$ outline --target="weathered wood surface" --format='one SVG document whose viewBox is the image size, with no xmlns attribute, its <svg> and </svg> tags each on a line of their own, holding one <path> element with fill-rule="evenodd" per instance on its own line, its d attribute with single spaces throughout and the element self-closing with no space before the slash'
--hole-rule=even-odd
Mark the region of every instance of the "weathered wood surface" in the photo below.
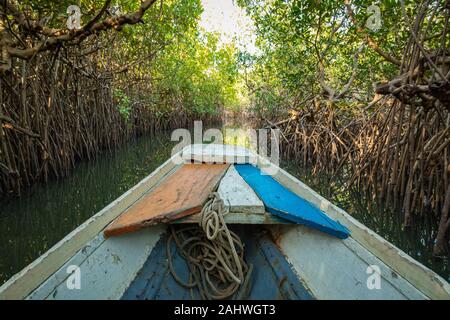
<svg viewBox="0 0 450 320">
<path fill-rule="evenodd" d="M 281 252 L 268 233 L 264 232 L 258 228 L 241 228 L 233 225 L 232 229 L 242 241 L 245 248 L 245 259 L 248 264 L 253 266 L 253 271 L 251 275 L 250 284 L 246 290 L 244 297 L 248 300 L 286 299 L 291 300 L 309 300 L 314 298 L 303 282 Z M 181 300 L 200 299 L 199 292 L 182 286 L 172 277 L 167 259 L 167 249 L 172 253 L 172 268 L 181 279 L 189 279 L 190 272 L 183 258 L 177 252 L 176 244 L 172 241 L 168 242 L 168 236 L 162 236 L 152 251 L 142 269 L 121 298 L 127 300 L 153 300 L 157 299 L 166 300 L 170 299 Z"/>
<path fill-rule="evenodd" d="M 263 202 L 258 197 L 253 190 L 244 180 L 235 169 L 234 165 L 231 165 L 222 179 L 218 188 L 218 193 L 220 198 L 228 208 L 230 212 L 250 213 L 259 214 L 265 214 L 265 208 Z"/>
<path fill-rule="evenodd" d="M 239 164 L 235 166 L 237 171 L 263 201 L 267 211 L 289 221 L 308 226 L 337 237 L 343 239 L 349 236 L 349 231 L 342 225 L 329 217 L 314 205 L 287 189 L 269 175 L 263 175 L 258 167 L 248 164 Z"/>
<path fill-rule="evenodd" d="M 427 299 L 425 295 L 387 265 L 350 237 L 343 240 L 326 235 L 318 231 L 304 226 L 280 225 L 277 233 L 276 228 L 271 229 L 274 238 L 288 260 L 316 298 L 321 299 L 330 299 L 373 300 L 380 299 L 384 300 Z M 372 279 L 379 276 L 379 283 Z M 381 272 L 375 275 L 377 271 Z"/>
<path fill-rule="evenodd" d="M 63 300 L 108 299 L 115 300 L 120 299 L 147 259 L 161 235 L 167 229 L 162 225 L 158 225 L 119 237 L 105 239 L 102 232 L 78 252 L 26 299 L 41 300 L 45 299 L 56 300 Z M 67 272 L 72 265 L 79 268 L 80 286 L 75 288 L 67 285 L 73 284 L 72 275 Z"/>
<path fill-rule="evenodd" d="M 129 207 L 144 194 L 153 188 L 167 175 L 170 175 L 176 167 L 174 155 L 154 171 L 133 187 L 96 214 L 90 218 L 70 233 L 46 252 L 10 279 L 0 287 L 0 300 L 5 299 L 23 299 L 53 274 L 69 259 L 79 250 L 95 237 L 96 237 L 101 230 Z"/>
<path fill-rule="evenodd" d="M 229 166 L 228 164 L 185 164 L 180 169 L 170 176 L 157 187 L 114 221 L 112 224 L 105 229 L 104 233 L 106 237 L 115 236 L 130 232 L 136 231 L 150 225 L 161 223 L 165 223 L 196 213 L 200 212 L 210 193 L 216 189 L 221 179 Z"/>
<path fill-rule="evenodd" d="M 356 240 L 360 244 L 374 256 L 381 260 L 394 271 L 412 284 L 427 296 L 433 299 L 450 299 L 450 284 L 436 273 L 419 262 L 361 223 L 346 212 L 329 201 L 320 195 L 308 186 L 284 170 L 266 160 L 258 155 L 257 164 L 260 169 L 266 172 L 273 173 L 273 177 L 279 182 L 296 194 L 310 202 L 325 212 L 332 218 L 338 221 L 350 230 L 352 239 Z"/>
<path fill-rule="evenodd" d="M 404 285 L 404 279 L 429 298 L 438 299 L 450 299 L 450 285 L 437 274 L 414 259 L 362 224 L 344 211 L 328 201 L 293 176 L 261 157 L 257 156 L 258 167 L 275 173 L 274 178 L 292 191 L 313 204 L 344 225 L 351 231 L 351 236 L 344 241 L 324 235 L 314 230 L 299 226 L 284 227 L 272 225 L 269 230 L 281 228 L 280 232 L 274 233 L 274 237 L 299 274 L 304 278 L 309 277 L 307 284 L 312 287 L 319 300 L 331 295 L 332 293 L 319 291 L 336 288 L 339 292 L 339 278 L 343 272 L 346 279 L 351 279 L 353 274 L 349 271 L 351 265 L 362 259 L 368 265 L 381 263 L 382 281 L 386 281 L 388 286 L 395 286 L 406 298 L 413 298 L 417 295 Z M 164 176 L 171 174 L 177 167 L 172 158 L 115 201 L 81 225 L 40 257 L 0 287 L 0 299 L 22 299 L 48 279 L 66 262 L 72 257 L 75 265 L 89 255 L 89 248 L 85 248 L 86 244 L 96 236 L 107 224 L 160 183 Z M 332 267 L 336 264 L 334 250 L 339 251 L 339 270 Z M 356 296 L 361 293 L 356 280 L 353 289 Z M 368 299 L 377 298 L 377 290 L 373 290 Z M 340 298 L 353 298 L 349 290 L 346 294 L 342 294 Z M 322 259 L 329 259 L 329 264 L 321 264 Z M 357 273 L 363 286 L 363 274 Z M 98 296 L 108 297 L 110 292 L 105 292 Z M 84 256 L 78 254 L 74 256 L 81 248 Z M 53 279 L 54 283 L 62 283 L 62 280 Z M 329 276 L 327 280 L 322 281 L 321 276 Z M 334 248 L 337 243 L 341 249 Z M 337 284 L 333 288 L 333 280 Z M 58 273 L 61 278 L 64 273 Z M 346 246 L 345 252 L 342 246 Z M 420 293 L 416 296 L 420 298 Z"/>
<path fill-rule="evenodd" d="M 224 216 L 225 222 L 229 224 L 265 224 L 269 225 L 280 224 L 292 224 L 287 220 L 281 219 L 267 212 L 263 214 L 259 213 L 250 213 L 234 212 L 230 212 Z M 198 213 L 176 220 L 170 222 L 174 224 L 187 223 L 200 223 L 200 214 Z"/>
<path fill-rule="evenodd" d="M 181 152 L 181 157 L 186 162 L 222 163 L 238 163 L 242 164 L 249 163 L 256 163 L 258 157 L 253 152 L 246 148 L 238 146 L 218 144 L 195 144 L 185 147 Z"/>
<path fill-rule="evenodd" d="M 265 208 L 263 203 L 249 186 L 238 173 L 233 165 L 231 165 L 222 179 L 218 188 L 219 197 L 223 200 L 229 211 L 224 218 L 226 223 L 235 224 L 280 224 L 291 223 L 288 221 L 277 217 L 265 212 Z M 175 224 L 184 223 L 199 223 L 200 219 L 200 214 L 195 214 L 171 222 Z"/>
</svg>

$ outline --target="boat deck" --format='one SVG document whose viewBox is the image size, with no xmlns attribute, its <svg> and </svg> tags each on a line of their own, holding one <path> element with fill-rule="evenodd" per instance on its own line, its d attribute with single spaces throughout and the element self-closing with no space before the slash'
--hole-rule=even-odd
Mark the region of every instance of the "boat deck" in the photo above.
<svg viewBox="0 0 450 320">
<path fill-rule="evenodd" d="M 254 266 L 251 277 L 249 293 L 241 298 L 248 299 L 278 299 L 309 300 L 314 299 L 308 289 L 303 285 L 285 257 L 262 227 L 252 226 L 234 225 L 231 229 L 238 234 L 245 244 L 245 255 L 246 261 Z M 168 236 L 166 232 L 158 242 L 134 280 L 121 298 L 126 300 L 167 299 L 175 299 L 186 300 L 194 298 L 199 299 L 199 294 L 195 290 L 191 296 L 190 290 L 179 285 L 173 278 L 169 270 L 166 253 L 166 248 Z M 177 254 L 175 245 L 172 241 L 171 249 L 173 253 L 175 270 L 183 280 L 187 280 L 189 275 L 187 266 L 183 259 Z"/>
<path fill-rule="evenodd" d="M 119 236 L 105 237 L 104 232 L 126 213 L 139 207 L 167 181 L 175 181 L 175 187 L 181 184 L 177 176 L 183 163 L 200 162 L 222 164 L 226 162 L 229 167 L 218 187 L 218 193 L 230 211 L 224 219 L 245 243 L 245 260 L 254 266 L 246 299 L 450 299 L 450 285 L 431 270 L 422 265 L 285 171 L 250 151 L 229 146 L 211 145 L 195 145 L 185 148 L 179 164 L 180 153 L 175 154 L 162 165 L 139 183 L 85 222 L 24 269 L 0 287 L 0 299 L 191 299 L 191 291 L 177 284 L 169 272 L 166 252 L 167 238 L 167 224 L 149 225 L 156 212 L 145 212 L 145 218 L 139 217 L 138 231 L 126 232 Z M 260 188 L 265 182 L 257 184 L 249 177 L 243 177 L 235 170 L 241 163 L 256 172 L 256 167 L 261 171 L 273 173 L 271 184 L 278 183 L 284 188 L 282 194 L 278 185 L 272 187 L 274 193 Z M 343 240 L 322 228 L 319 220 L 310 216 L 320 217 L 319 211 L 352 233 Z M 176 272 L 184 279 L 188 278 L 187 266 L 182 258 L 173 254 Z M 167 219 L 171 223 L 198 223 L 198 214 L 193 214 L 177 220 Z M 380 285 L 375 291 L 367 285 L 370 277 L 378 278 Z M 163 214 L 169 213 L 169 218 L 174 218 L 180 212 L 163 208 Z M 292 219 L 284 220 L 270 213 L 269 209 L 282 216 L 288 212 Z M 311 207 L 302 205 L 297 197 L 311 204 L 316 210 L 311 211 Z M 81 285 L 75 290 L 71 283 L 78 277 Z M 301 215 L 312 221 L 313 225 L 297 219 Z M 298 204 L 293 208 L 289 207 L 294 201 Z M 259 199 L 258 192 L 266 196 Z M 200 207 L 196 204 L 184 208 Z M 169 197 L 178 200 L 185 197 Z"/>
</svg>

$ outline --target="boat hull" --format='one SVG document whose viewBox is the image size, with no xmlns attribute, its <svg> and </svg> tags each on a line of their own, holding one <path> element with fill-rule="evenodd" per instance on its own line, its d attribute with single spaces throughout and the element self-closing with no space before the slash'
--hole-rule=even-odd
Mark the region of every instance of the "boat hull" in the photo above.
<svg viewBox="0 0 450 320">
<path fill-rule="evenodd" d="M 338 239 L 304 226 L 294 225 L 266 225 L 274 245 L 278 247 L 292 271 L 312 297 L 321 299 L 450 299 L 450 285 L 438 275 L 409 256 L 318 194 L 288 173 L 255 154 L 245 155 L 239 153 L 236 158 L 253 163 L 263 170 L 270 170 L 276 180 L 291 191 L 319 208 L 331 218 L 336 220 L 350 230 L 351 234 L 346 240 Z M 131 234 L 105 239 L 102 232 L 112 221 L 156 187 L 163 180 L 179 168 L 179 162 L 174 161 L 174 156 L 134 187 L 71 233 L 39 258 L 0 287 L 0 299 L 121 299 L 145 265 L 164 233 L 166 226 L 162 225 L 150 227 Z M 80 289 L 68 284 L 77 271 L 72 270 L 78 270 L 81 276 Z M 377 268 L 381 279 L 379 288 L 368 282 Z M 207 157 L 214 162 L 218 156 L 215 149 L 215 154 Z M 226 150 L 227 161 L 232 158 L 230 149 Z M 189 161 L 189 155 L 185 152 L 182 159 Z M 193 149 L 198 153 L 199 147 Z"/>
</svg>

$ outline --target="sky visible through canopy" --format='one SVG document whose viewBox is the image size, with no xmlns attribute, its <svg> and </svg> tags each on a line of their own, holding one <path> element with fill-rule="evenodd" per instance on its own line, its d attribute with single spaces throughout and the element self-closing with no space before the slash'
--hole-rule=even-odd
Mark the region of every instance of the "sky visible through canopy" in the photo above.
<svg viewBox="0 0 450 320">
<path fill-rule="evenodd" d="M 255 45 L 256 37 L 255 32 L 255 28 L 251 19 L 246 15 L 245 10 L 241 8 L 232 0 L 201 0 L 204 10 L 202 14 L 200 24 L 206 31 L 219 33 L 221 41 L 225 43 L 229 43 L 234 39 L 236 39 L 236 43 L 241 50 L 246 51 L 253 54 L 257 53 L 257 49 Z"/>
</svg>

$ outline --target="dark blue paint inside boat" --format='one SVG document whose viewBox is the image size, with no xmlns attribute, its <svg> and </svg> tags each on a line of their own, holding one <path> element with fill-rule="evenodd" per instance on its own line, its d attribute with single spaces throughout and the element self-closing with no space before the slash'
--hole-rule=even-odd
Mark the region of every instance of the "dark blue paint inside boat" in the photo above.
<svg viewBox="0 0 450 320">
<path fill-rule="evenodd" d="M 254 226 L 235 226 L 230 228 L 239 235 L 245 245 L 245 258 L 248 264 L 253 264 L 253 270 L 250 281 L 249 295 L 243 298 L 254 300 L 269 299 L 310 300 L 314 298 L 302 283 L 284 256 L 262 227 Z M 167 299 L 173 299 L 188 300 L 192 298 L 190 290 L 178 284 L 173 278 L 169 270 L 167 259 L 166 250 L 168 235 L 164 234 L 152 251 L 144 265 L 138 273 L 136 277 L 124 294 L 122 298 L 126 300 Z M 173 261 L 174 269 L 183 280 L 187 280 L 189 276 L 187 264 L 176 252 L 176 245 L 172 242 Z M 198 292 L 194 292 L 194 298 L 199 299 Z"/>
</svg>

